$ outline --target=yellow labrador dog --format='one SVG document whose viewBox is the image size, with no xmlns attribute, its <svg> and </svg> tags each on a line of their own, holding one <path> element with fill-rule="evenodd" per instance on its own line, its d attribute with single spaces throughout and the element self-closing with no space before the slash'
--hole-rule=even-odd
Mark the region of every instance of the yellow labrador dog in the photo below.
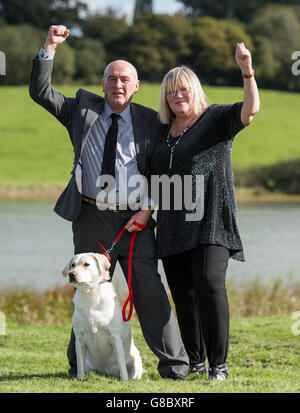
<svg viewBox="0 0 300 413">
<path fill-rule="evenodd" d="M 141 358 L 138 350 L 134 345 L 130 323 L 123 321 L 121 306 L 113 284 L 109 282 L 110 278 L 109 271 L 110 263 L 105 255 L 92 253 L 85 253 L 74 256 L 63 271 L 64 277 L 69 276 L 70 283 L 77 289 L 73 298 L 74 308 L 72 323 L 76 341 L 77 373 L 77 378 L 81 379 L 91 370 L 109 375 L 118 376 L 123 382 L 129 378 L 140 379 L 143 371 Z"/>
</svg>

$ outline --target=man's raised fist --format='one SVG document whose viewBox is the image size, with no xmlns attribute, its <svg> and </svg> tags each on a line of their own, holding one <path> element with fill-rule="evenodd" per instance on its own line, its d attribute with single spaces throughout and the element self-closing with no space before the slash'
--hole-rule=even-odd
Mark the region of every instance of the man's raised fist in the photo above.
<svg viewBox="0 0 300 413">
<path fill-rule="evenodd" d="M 69 35 L 69 31 L 65 26 L 61 25 L 51 25 L 49 29 L 48 34 L 44 47 L 45 50 L 55 50 L 56 47 L 60 44 L 66 40 Z"/>
</svg>

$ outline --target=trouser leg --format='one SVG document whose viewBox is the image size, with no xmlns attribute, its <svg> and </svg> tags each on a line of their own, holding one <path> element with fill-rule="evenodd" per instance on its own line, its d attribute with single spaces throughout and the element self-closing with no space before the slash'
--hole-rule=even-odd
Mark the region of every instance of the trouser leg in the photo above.
<svg viewBox="0 0 300 413">
<path fill-rule="evenodd" d="M 202 330 L 206 348 L 208 360 L 210 365 L 215 365 L 225 363 L 228 354 L 229 340 L 229 309 L 225 284 L 225 280 L 229 257 L 229 253 L 227 249 L 221 246 L 209 245 L 201 245 L 191 251 L 191 261 L 193 269 L 195 284 Z"/>
<path fill-rule="evenodd" d="M 177 324 L 175 316 L 173 312 L 166 293 L 165 288 L 157 271 L 157 260 L 155 256 L 148 256 L 151 251 L 155 242 L 153 231 L 149 228 L 138 233 L 133 254 L 132 281 L 132 285 L 134 305 L 136 310 L 144 337 L 148 345 L 155 355 L 159 358 L 158 371 L 162 377 L 168 377 L 173 373 L 185 377 L 188 373 L 189 364 L 188 357 L 183 344 Z M 119 256 L 119 261 L 126 279 L 128 275 L 128 247 L 125 251 L 122 247 Z"/>
<path fill-rule="evenodd" d="M 189 357 L 189 362 L 191 366 L 205 361 L 206 355 L 205 346 L 201 331 L 198 307 L 196 302 L 196 298 L 194 284 L 194 280 L 188 251 L 163 258 L 162 260 L 166 276 L 175 306 L 182 339 Z"/>
<path fill-rule="evenodd" d="M 67 350 L 67 355 L 70 367 L 71 367 L 70 372 L 71 373 L 76 374 L 77 372 L 77 362 L 76 358 L 75 341 L 75 335 L 73 329 L 74 328 L 72 328 L 69 342 Z"/>
</svg>

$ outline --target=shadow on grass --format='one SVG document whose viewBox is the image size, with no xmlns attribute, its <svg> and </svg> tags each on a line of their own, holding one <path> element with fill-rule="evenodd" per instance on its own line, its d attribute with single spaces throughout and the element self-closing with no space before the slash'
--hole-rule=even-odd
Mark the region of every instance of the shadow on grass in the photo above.
<svg viewBox="0 0 300 413">
<path fill-rule="evenodd" d="M 24 379 L 28 379 L 29 380 L 37 378 L 38 379 L 47 379 L 56 378 L 54 379 L 60 378 L 74 380 L 75 378 L 76 377 L 69 376 L 67 372 L 59 372 L 61 373 L 56 373 L 36 374 L 14 374 L 4 375 L 0 376 L 0 382 L 5 381 L 17 380 Z"/>
</svg>

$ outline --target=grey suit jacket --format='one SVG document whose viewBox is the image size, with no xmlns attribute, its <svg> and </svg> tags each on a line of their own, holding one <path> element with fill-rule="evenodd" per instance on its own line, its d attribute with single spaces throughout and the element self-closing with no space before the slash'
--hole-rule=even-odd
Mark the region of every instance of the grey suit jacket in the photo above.
<svg viewBox="0 0 300 413">
<path fill-rule="evenodd" d="M 80 178 L 78 161 L 93 124 L 104 109 L 104 98 L 82 89 L 78 90 L 75 98 L 69 98 L 54 90 L 51 85 L 51 77 L 53 66 L 53 60 L 38 60 L 36 57 L 33 61 L 33 65 L 30 82 L 29 91 L 31 98 L 46 109 L 53 115 L 67 128 L 74 150 L 74 160 L 73 169 L 71 173 L 72 176 L 67 186 L 59 198 L 54 209 L 57 214 L 70 221 L 74 221 L 79 215 L 81 208 Z M 139 172 L 149 179 L 150 167 L 150 160 L 152 152 L 162 130 L 162 125 L 158 122 L 157 112 L 151 109 L 135 103 L 131 103 L 131 111 L 137 157 L 137 161 Z"/>
</svg>

